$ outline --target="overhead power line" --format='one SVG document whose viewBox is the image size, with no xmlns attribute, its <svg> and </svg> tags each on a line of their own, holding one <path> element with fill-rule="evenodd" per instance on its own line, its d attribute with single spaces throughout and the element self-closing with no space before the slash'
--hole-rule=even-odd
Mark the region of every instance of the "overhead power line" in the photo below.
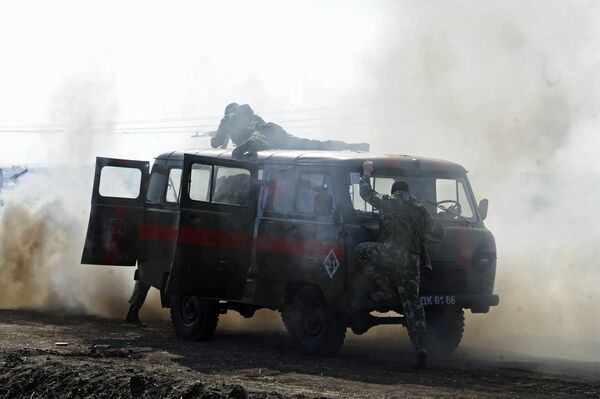
<svg viewBox="0 0 600 399">
<path fill-rule="evenodd" d="M 292 118 L 278 118 L 273 121 L 283 126 L 289 126 L 293 129 L 307 129 L 396 124 L 429 121 L 459 119 L 476 119 L 483 116 L 490 111 L 494 113 L 504 112 L 497 107 L 514 103 L 510 101 L 494 101 L 481 104 L 464 105 L 456 104 L 450 104 L 443 106 L 422 107 L 413 109 L 401 109 L 379 113 L 357 112 L 334 115 L 321 115 Z M 98 123 L 85 128 L 88 132 L 96 134 L 183 134 L 208 131 L 217 127 L 220 117 L 210 116 L 167 118 L 149 120 L 125 121 L 110 123 Z M 0 134 L 59 134 L 76 133 L 83 129 L 77 126 L 69 127 L 58 125 L 11 125 L 9 126 L 0 126 Z M 299 110 L 293 110 L 297 114 L 302 112 L 307 113 L 326 109 L 326 107 Z M 271 115 L 279 112 L 283 113 L 288 111 L 273 111 L 261 113 L 265 115 Z M 192 121 L 206 121 L 203 123 L 192 124 Z M 123 126 L 131 124 L 135 126 Z"/>
</svg>

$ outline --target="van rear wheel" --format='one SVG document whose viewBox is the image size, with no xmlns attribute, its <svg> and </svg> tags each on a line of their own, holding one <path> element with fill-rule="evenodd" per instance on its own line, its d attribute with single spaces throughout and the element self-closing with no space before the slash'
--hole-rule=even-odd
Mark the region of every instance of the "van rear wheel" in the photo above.
<svg viewBox="0 0 600 399">
<path fill-rule="evenodd" d="M 181 296 L 177 295 L 171 297 L 170 303 L 171 307 L 170 312 L 173 325 L 176 332 L 179 337 L 185 340 L 197 341 L 209 339 L 213 334 L 217 325 L 219 314 L 218 301 L 192 296 Z"/>
<path fill-rule="evenodd" d="M 291 304 L 284 309 L 282 316 L 285 326 L 292 337 L 296 346 L 301 353 L 311 356 L 325 356 L 337 354 L 345 338 L 346 324 L 342 315 L 335 313 L 328 309 L 325 302 L 320 293 L 314 289 L 302 289 L 294 298 Z"/>
</svg>

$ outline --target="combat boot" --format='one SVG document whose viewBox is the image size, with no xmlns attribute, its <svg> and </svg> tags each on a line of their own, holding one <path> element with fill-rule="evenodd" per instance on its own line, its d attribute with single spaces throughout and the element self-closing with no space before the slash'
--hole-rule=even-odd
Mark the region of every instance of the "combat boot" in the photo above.
<svg viewBox="0 0 600 399">
<path fill-rule="evenodd" d="M 135 306 L 130 306 L 129 310 L 125 319 L 126 323 L 132 324 L 141 327 L 145 326 L 144 325 L 139 319 L 139 310 L 134 307 Z"/>
<path fill-rule="evenodd" d="M 419 369 L 426 369 L 427 367 L 427 351 L 424 349 L 419 349 L 417 352 L 417 361 L 416 368 Z"/>
</svg>

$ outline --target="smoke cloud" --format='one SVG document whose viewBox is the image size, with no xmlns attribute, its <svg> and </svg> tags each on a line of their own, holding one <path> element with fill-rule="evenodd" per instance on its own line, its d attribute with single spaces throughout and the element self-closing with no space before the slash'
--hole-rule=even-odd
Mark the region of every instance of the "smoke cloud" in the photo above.
<svg viewBox="0 0 600 399">
<path fill-rule="evenodd" d="M 106 151 L 113 137 L 107 133 L 115 114 L 116 102 L 110 77 L 100 74 L 71 77 L 57 92 L 53 107 L 53 114 L 57 122 L 64 126 L 65 133 L 48 140 L 43 133 L 38 139 L 47 142 L 53 165 L 34 168 L 22 177 L 14 187 L 3 191 L 4 206 L 0 214 L 0 307 L 15 308 L 59 309 L 80 313 L 89 313 L 107 316 L 122 316 L 127 308 L 127 295 L 131 293 L 133 270 L 127 268 L 79 265 L 89 216 L 91 192 L 94 171 L 90 164 L 98 153 Z"/>
<path fill-rule="evenodd" d="M 371 63 L 372 83 L 367 91 L 379 103 L 372 110 L 387 126 L 369 129 L 375 150 L 426 155 L 459 162 L 471 171 L 470 177 L 477 196 L 490 198 L 490 210 L 486 225 L 495 234 L 498 250 L 496 290 L 502 302 L 488 314 L 468 316 L 464 345 L 511 350 L 527 353 L 598 359 L 600 320 L 593 316 L 600 301 L 597 288 L 600 278 L 597 241 L 600 233 L 596 208 L 600 200 L 600 166 L 594 153 L 600 146 L 600 138 L 597 134 L 600 74 L 597 46 L 599 8 L 595 3 L 539 2 L 487 2 L 483 4 L 468 1 L 445 5 L 440 2 L 403 3 L 390 6 L 391 15 L 380 57 Z"/>
</svg>

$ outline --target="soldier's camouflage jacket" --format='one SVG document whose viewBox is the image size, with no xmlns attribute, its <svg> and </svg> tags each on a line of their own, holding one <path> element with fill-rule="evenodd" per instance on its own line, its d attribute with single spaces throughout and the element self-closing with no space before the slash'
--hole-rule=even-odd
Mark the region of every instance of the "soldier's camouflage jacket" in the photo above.
<svg viewBox="0 0 600 399">
<path fill-rule="evenodd" d="M 297 137 L 288 133 L 280 126 L 270 122 L 266 123 L 261 117 L 255 114 L 241 113 L 232 113 L 223 118 L 215 135 L 211 140 L 211 147 L 216 148 L 226 148 L 230 138 L 236 147 L 232 154 L 232 158 L 238 158 L 247 153 L 254 153 L 258 151 L 272 149 L 305 150 L 309 151 L 322 150 L 336 151 L 341 150 L 353 150 L 368 151 L 368 144 L 350 144 L 340 141 L 330 140 L 324 141 L 314 140 Z"/>
<path fill-rule="evenodd" d="M 360 180 L 360 196 L 378 210 L 381 216 L 380 237 L 380 242 L 400 245 L 407 249 L 409 253 L 421 256 L 420 264 L 431 269 L 431 263 L 426 245 L 428 236 L 436 240 L 442 239 L 443 231 L 440 225 L 434 221 L 427 210 L 420 201 L 408 193 L 399 191 L 391 195 L 381 194 L 372 189 L 369 176 L 362 176 Z"/>
</svg>

